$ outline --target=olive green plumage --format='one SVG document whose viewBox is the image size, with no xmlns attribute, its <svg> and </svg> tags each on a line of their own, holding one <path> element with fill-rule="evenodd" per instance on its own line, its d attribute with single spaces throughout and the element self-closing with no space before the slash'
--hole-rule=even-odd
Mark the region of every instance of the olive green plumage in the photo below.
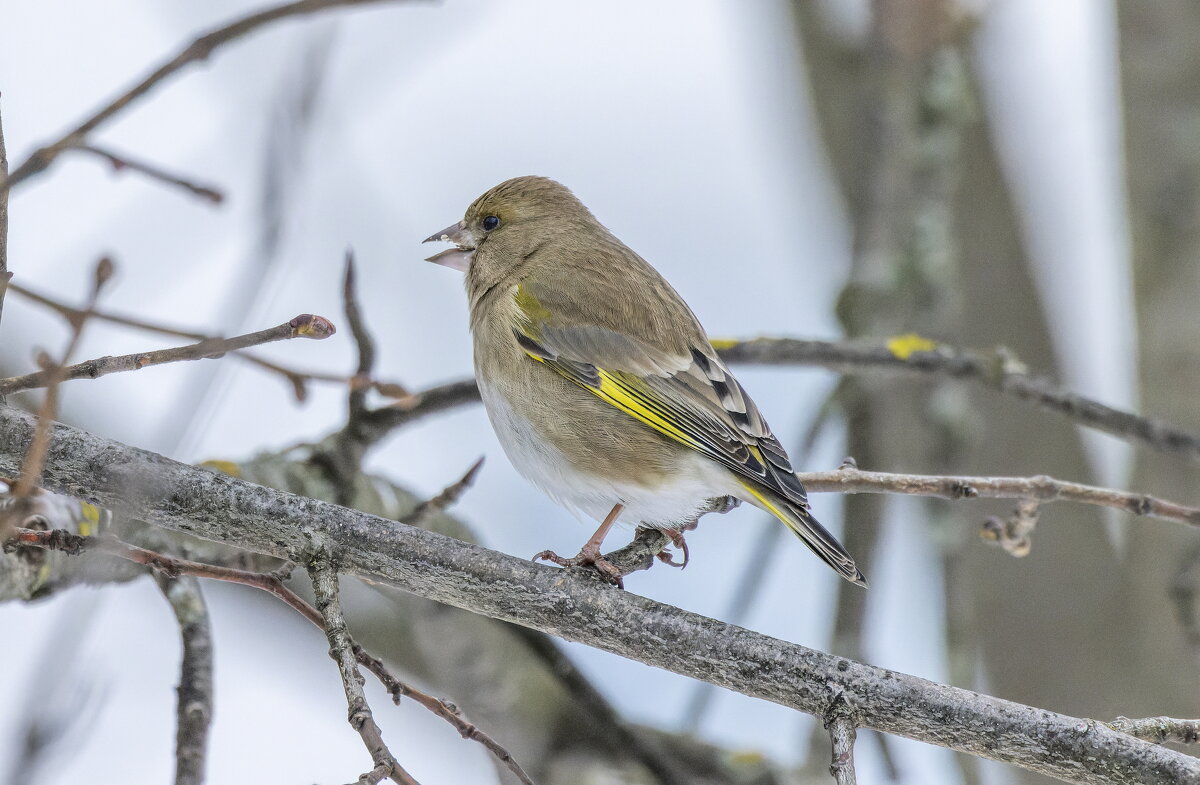
<svg viewBox="0 0 1200 785">
<path fill-rule="evenodd" d="M 655 269 L 611 234 L 567 188 L 545 177 L 519 177 L 494 187 L 471 204 L 461 222 L 428 239 L 453 241 L 458 247 L 430 259 L 465 271 L 477 376 L 486 408 L 503 446 L 518 470 L 565 506 L 601 521 L 612 511 L 618 520 L 661 528 L 675 536 L 706 512 L 721 508 L 724 497 L 740 498 L 773 513 L 840 574 L 856 583 L 865 583 L 849 554 L 809 513 L 806 495 L 784 451 L 751 399 L 717 355 L 697 319 L 679 295 Z"/>
</svg>

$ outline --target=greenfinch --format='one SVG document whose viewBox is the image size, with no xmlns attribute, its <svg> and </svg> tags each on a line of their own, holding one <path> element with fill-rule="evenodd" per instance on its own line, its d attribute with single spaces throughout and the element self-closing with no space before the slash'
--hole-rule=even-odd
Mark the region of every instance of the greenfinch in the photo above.
<svg viewBox="0 0 1200 785">
<path fill-rule="evenodd" d="M 465 273 L 476 374 L 484 405 L 499 440 L 516 469 L 560 504 L 602 523 L 576 557 L 567 559 L 548 551 L 534 556 L 563 566 L 592 565 L 619 585 L 622 575 L 600 552 L 607 530 L 617 521 L 663 530 L 688 559 L 684 534 L 706 512 L 724 511 L 741 499 L 774 515 L 843 578 L 864 586 L 865 579 L 846 550 L 812 515 L 805 492 L 784 449 L 745 390 L 717 355 L 697 318 L 666 279 L 603 226 L 565 186 L 544 177 L 528 176 L 504 181 L 473 201 L 460 221 L 424 240 L 450 242 L 456 246 L 428 259 Z"/>
</svg>

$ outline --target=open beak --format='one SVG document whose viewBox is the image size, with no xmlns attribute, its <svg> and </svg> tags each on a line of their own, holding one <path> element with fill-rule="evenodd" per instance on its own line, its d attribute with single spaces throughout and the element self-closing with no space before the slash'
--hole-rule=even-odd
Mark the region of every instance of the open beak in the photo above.
<svg viewBox="0 0 1200 785">
<path fill-rule="evenodd" d="M 470 265 L 475 249 L 475 241 L 463 220 L 442 230 L 427 238 L 422 242 L 453 242 L 457 247 L 446 250 L 427 258 L 426 261 L 442 265 L 465 273 Z"/>
</svg>

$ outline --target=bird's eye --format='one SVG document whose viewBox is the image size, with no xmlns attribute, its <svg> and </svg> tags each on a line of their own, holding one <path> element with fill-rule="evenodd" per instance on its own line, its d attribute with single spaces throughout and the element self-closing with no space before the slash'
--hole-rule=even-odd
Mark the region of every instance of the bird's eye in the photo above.
<svg viewBox="0 0 1200 785">
<path fill-rule="evenodd" d="M 486 231 L 494 230 L 499 224 L 500 220 L 497 216 L 489 215 L 482 220 L 482 228 Z"/>
</svg>

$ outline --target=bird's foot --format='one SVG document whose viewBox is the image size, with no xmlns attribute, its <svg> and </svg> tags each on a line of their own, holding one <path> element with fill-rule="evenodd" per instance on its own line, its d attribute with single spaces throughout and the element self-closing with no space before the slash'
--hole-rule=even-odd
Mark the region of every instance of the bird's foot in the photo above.
<svg viewBox="0 0 1200 785">
<path fill-rule="evenodd" d="M 533 557 L 533 561 L 544 560 L 549 561 L 561 567 L 592 567 L 606 580 L 619 588 L 624 589 L 623 580 L 623 574 L 620 569 L 607 560 L 601 553 L 598 547 L 590 547 L 586 544 L 576 557 L 568 558 L 561 557 L 551 550 L 542 551 Z"/>
<path fill-rule="evenodd" d="M 690 558 L 688 546 L 681 530 L 663 529 L 662 531 L 671 539 L 671 543 L 683 553 L 683 562 L 678 562 L 674 559 L 672 554 L 665 548 L 657 554 L 657 558 L 664 563 L 671 566 L 681 568 L 686 567 L 689 562 Z M 686 528 L 696 528 L 694 523 Z"/>
</svg>

